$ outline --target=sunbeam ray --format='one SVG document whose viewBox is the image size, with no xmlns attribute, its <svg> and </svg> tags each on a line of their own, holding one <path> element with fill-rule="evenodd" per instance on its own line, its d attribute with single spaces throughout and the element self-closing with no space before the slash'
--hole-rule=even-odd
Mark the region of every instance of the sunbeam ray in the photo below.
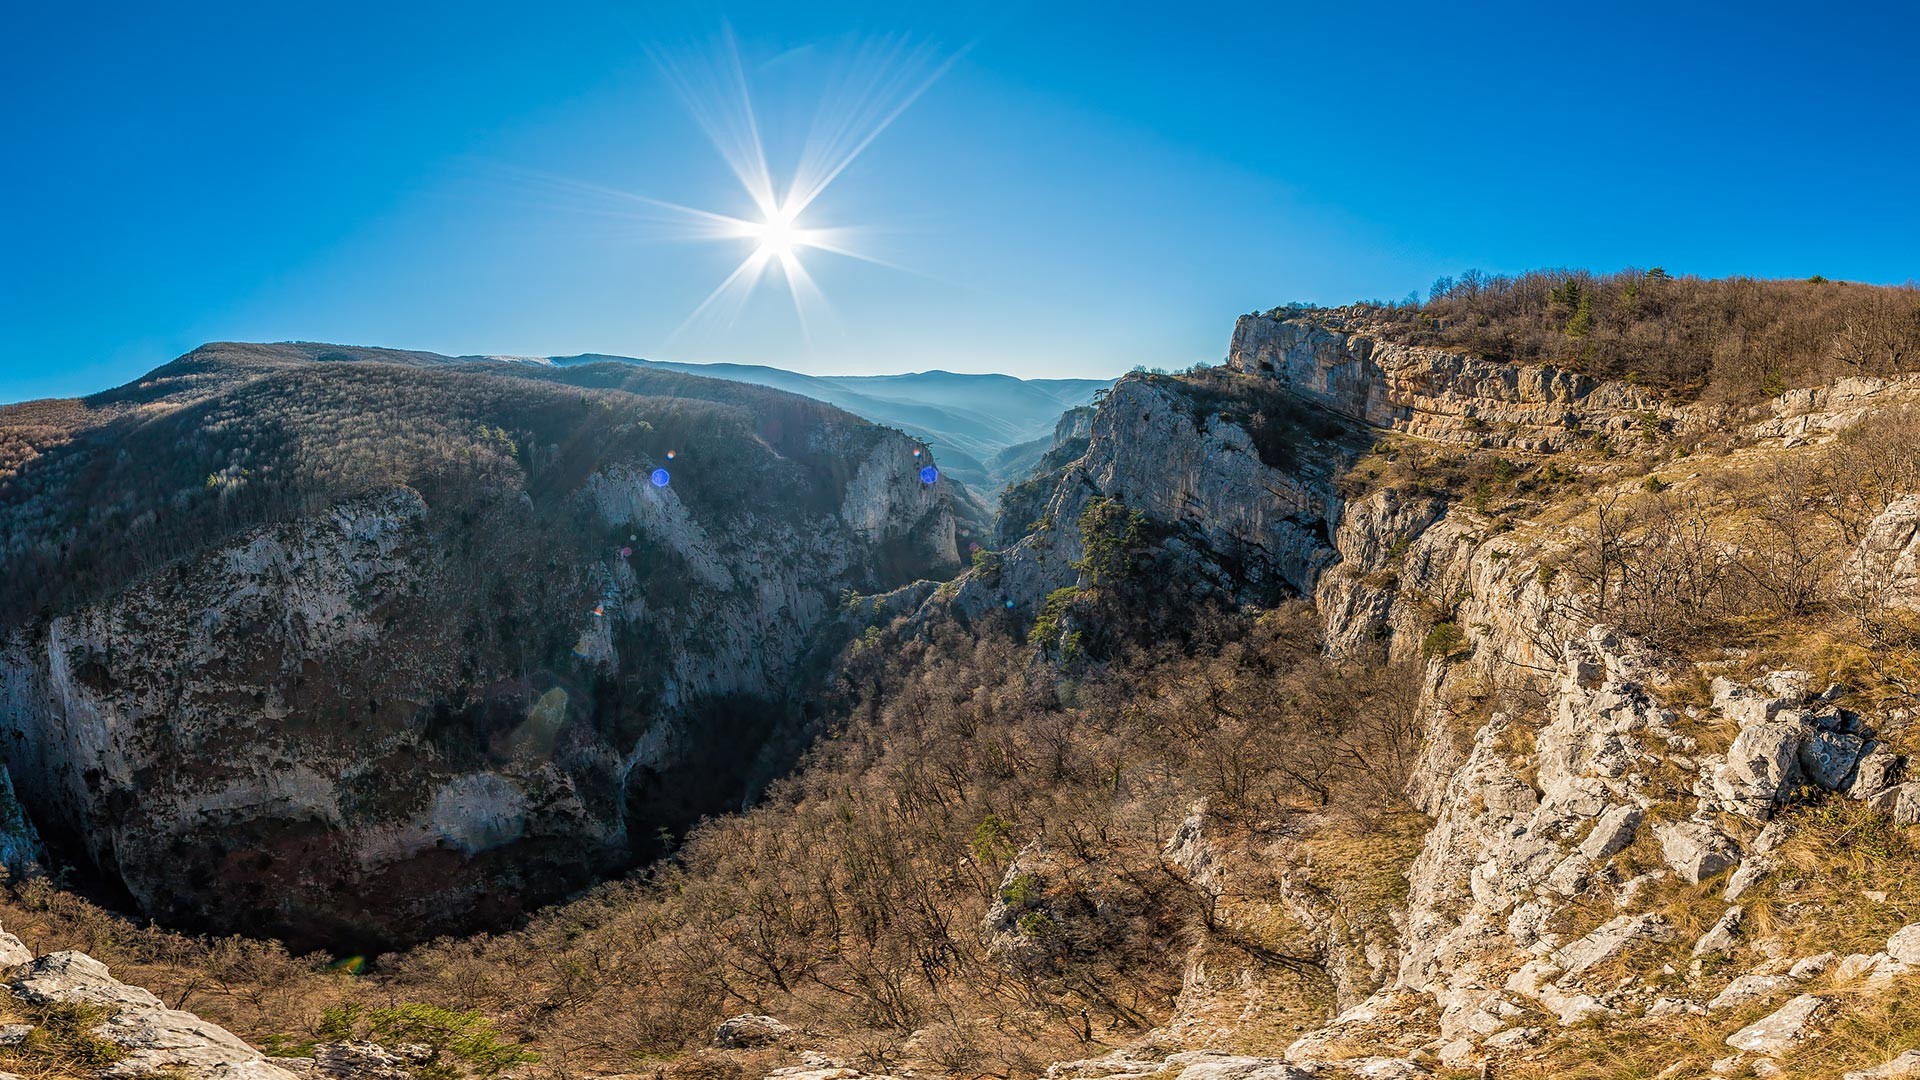
<svg viewBox="0 0 1920 1080">
<path fill-rule="evenodd" d="M 738 217 L 636 192 L 526 169 L 509 170 L 522 184 L 570 203 L 571 209 L 673 229 L 672 238 L 748 244 L 746 257 L 693 310 L 667 338 L 673 340 L 704 319 L 737 319 L 771 267 L 778 266 L 808 339 L 817 321 L 834 319 L 833 307 L 803 260 L 805 251 L 817 251 L 919 276 L 929 276 L 864 251 L 857 242 L 861 226 L 803 224 L 802 218 L 855 161 L 949 70 L 963 52 L 943 58 L 929 48 L 896 38 L 870 43 L 856 50 L 835 74 L 817 109 L 783 195 L 770 165 L 746 64 L 731 28 L 725 28 L 714 47 L 702 55 L 677 55 L 651 49 L 651 57 L 758 213 L 756 218 Z"/>
</svg>

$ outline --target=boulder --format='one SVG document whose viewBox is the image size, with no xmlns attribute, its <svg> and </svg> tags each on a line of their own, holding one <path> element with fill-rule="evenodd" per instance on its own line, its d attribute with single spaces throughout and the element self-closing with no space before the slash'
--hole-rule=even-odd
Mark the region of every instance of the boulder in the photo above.
<svg viewBox="0 0 1920 1080">
<path fill-rule="evenodd" d="M 1595 863 L 1603 862 L 1632 843 L 1643 814 L 1640 808 L 1632 804 L 1620 804 L 1602 813 L 1579 848 L 1579 853 Z"/>
<path fill-rule="evenodd" d="M 1851 588 L 1871 601 L 1899 608 L 1920 608 L 1920 495 L 1907 495 L 1893 501 L 1870 524 L 1847 566 L 1847 576 Z"/>
<path fill-rule="evenodd" d="M 166 1074 L 193 1080 L 295 1080 L 292 1073 L 274 1064 L 237 1036 L 188 1012 L 169 1009 L 150 992 L 115 981 L 105 965 L 83 953 L 62 950 L 30 961 L 6 986 L 17 997 L 36 1004 L 91 1004 L 114 1010 L 95 1032 L 125 1050 L 127 1055 L 100 1074 L 103 1080 L 120 1080 Z"/>
<path fill-rule="evenodd" d="M 1799 777 L 1799 750 L 1805 731 L 1801 723 L 1769 720 L 1744 727 L 1727 752 L 1724 762 L 1715 769 L 1712 779 L 1714 791 L 1731 810 L 1762 817 L 1788 796 Z"/>
<path fill-rule="evenodd" d="M 1755 855 L 1742 862 L 1729 876 L 1723 899 L 1730 903 L 1737 900 L 1775 868 L 1774 861 L 1764 856 Z"/>
<path fill-rule="evenodd" d="M 34 958 L 33 952 L 13 934 L 0 930 L 0 971 L 31 962 Z"/>
<path fill-rule="evenodd" d="M 1638 941 L 1667 942 L 1673 940 L 1674 931 L 1670 922 L 1662 916 L 1651 914 L 1618 916 L 1581 938 L 1559 949 L 1554 956 L 1554 961 L 1566 976 L 1575 976 L 1616 955 Z"/>
<path fill-rule="evenodd" d="M 1869 800 L 1869 805 L 1891 816 L 1896 824 L 1903 825 L 1920 824 L 1920 781 L 1907 781 L 1878 793 Z"/>
<path fill-rule="evenodd" d="M 1886 951 L 1895 961 L 1910 965 L 1920 965 L 1920 924 L 1912 924 L 1896 932 L 1889 938 Z"/>
<path fill-rule="evenodd" d="M 414 1074 L 405 1058 L 386 1048 L 370 1042 L 347 1041 L 318 1044 L 314 1049 L 312 1071 L 331 1080 L 413 1080 Z"/>
<path fill-rule="evenodd" d="M 1691 955 L 1696 958 L 1731 955 L 1738 943 L 1738 931 L 1744 916 L 1744 910 L 1737 906 L 1728 909 L 1715 923 L 1712 927 L 1699 938 L 1693 947 Z"/>
<path fill-rule="evenodd" d="M 1895 959 L 1885 951 L 1872 954 L 1852 954 L 1840 959 L 1834 971 L 1834 982 L 1840 986 L 1865 979 L 1871 984 L 1882 984 L 1907 971 L 1908 965 Z"/>
<path fill-rule="evenodd" d="M 1803 775 L 1811 782 L 1826 790 L 1837 791 L 1848 789 L 1866 743 L 1859 735 L 1829 730 L 1817 730 L 1800 741 L 1798 749 L 1798 764 Z"/>
<path fill-rule="evenodd" d="M 1710 1012 L 1739 1008 L 1755 1003 L 1798 985 L 1799 981 L 1790 976 L 1747 974 L 1736 978 L 1715 997 L 1708 1002 L 1706 1009 Z"/>
<path fill-rule="evenodd" d="M 1732 840 L 1711 825 L 1695 821 L 1685 821 L 1655 828 L 1664 860 L 1680 879 L 1690 884 L 1697 884 L 1738 863 L 1739 853 Z"/>
<path fill-rule="evenodd" d="M 1791 978 L 1802 980 L 1810 979 L 1822 974 L 1834 965 L 1839 958 L 1837 953 L 1829 951 L 1797 960 L 1789 969 L 1788 974 Z"/>
<path fill-rule="evenodd" d="M 1898 1056 L 1880 1065 L 1866 1069 L 1850 1071 L 1844 1074 L 1843 1080 L 1920 1080 L 1920 1050 L 1908 1050 Z"/>
<path fill-rule="evenodd" d="M 1816 1023 L 1827 1010 L 1826 999 L 1813 995 L 1800 995 L 1775 1012 L 1734 1033 L 1726 1039 L 1726 1044 L 1736 1049 L 1768 1056 L 1778 1056 L 1796 1048 L 1813 1036 Z"/>
<path fill-rule="evenodd" d="M 713 1042 L 716 1046 L 727 1049 L 753 1049 L 773 1044 L 792 1033 L 792 1028 L 772 1016 L 747 1014 L 733 1017 L 721 1023 L 716 1029 Z"/>
<path fill-rule="evenodd" d="M 1904 772 L 1906 762 L 1904 758 L 1883 748 L 1877 743 L 1869 743 L 1856 766 L 1854 777 L 1847 791 L 1848 797 L 1860 800 L 1870 799 L 1898 784 Z"/>
</svg>

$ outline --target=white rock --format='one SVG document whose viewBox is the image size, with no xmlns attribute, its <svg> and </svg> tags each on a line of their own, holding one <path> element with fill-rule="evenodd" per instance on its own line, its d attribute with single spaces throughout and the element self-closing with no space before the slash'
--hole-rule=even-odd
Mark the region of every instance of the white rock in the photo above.
<svg viewBox="0 0 1920 1080">
<path fill-rule="evenodd" d="M 1870 805 L 1890 815 L 1897 825 L 1920 824 L 1920 781 L 1906 781 L 1879 793 L 1868 800 Z"/>
<path fill-rule="evenodd" d="M 1674 928 L 1666 918 L 1652 914 L 1618 916 L 1581 938 L 1559 949 L 1553 958 L 1567 976 L 1575 976 L 1616 955 L 1638 941 L 1668 942 L 1674 939 Z"/>
<path fill-rule="evenodd" d="M 1777 849 L 1788 837 L 1792 831 L 1792 826 L 1785 821 L 1775 820 L 1763 827 L 1753 841 L 1752 851 L 1758 854 L 1767 854 Z"/>
<path fill-rule="evenodd" d="M 729 1049 L 747 1049 L 765 1046 L 775 1043 L 792 1032 L 792 1028 L 772 1016 L 748 1014 L 733 1017 L 721 1023 L 716 1029 L 713 1041 L 716 1046 Z"/>
<path fill-rule="evenodd" d="M 121 1080 L 170 1073 L 193 1080 L 295 1080 L 291 1073 L 267 1061 L 258 1051 L 229 1032 L 190 1013 L 168 1009 L 149 991 L 117 982 L 100 962 L 80 952 L 64 951 L 38 957 L 6 985 L 16 996 L 33 1003 L 84 1003 L 104 1006 L 115 1011 L 96 1031 L 128 1052 L 126 1056 L 99 1075 L 108 1080 Z"/>
<path fill-rule="evenodd" d="M 1730 955 L 1737 946 L 1737 934 L 1744 917 L 1744 910 L 1737 906 L 1728 909 L 1707 932 L 1700 937 L 1693 947 L 1691 954 L 1695 958 Z"/>
<path fill-rule="evenodd" d="M 1592 830 L 1581 844 L 1579 852 L 1593 862 L 1601 862 L 1622 850 L 1632 842 L 1643 814 L 1638 806 L 1631 804 L 1620 804 L 1606 811 L 1598 818 Z"/>
<path fill-rule="evenodd" d="M 1807 980 L 1822 974 L 1835 964 L 1839 958 L 1835 952 L 1826 952 L 1798 960 L 1789 968 L 1788 976 L 1797 980 Z"/>
<path fill-rule="evenodd" d="M 1889 938 L 1886 953 L 1898 962 L 1911 965 L 1920 963 L 1920 924 L 1911 924 L 1896 932 Z"/>
<path fill-rule="evenodd" d="M 1742 1007 L 1760 1001 L 1798 985 L 1798 981 L 1786 975 L 1770 975 L 1748 974 L 1736 978 L 1706 1005 L 1706 1011 L 1713 1012 Z"/>
<path fill-rule="evenodd" d="M 1850 1071 L 1844 1074 L 1843 1080 L 1920 1080 L 1920 1050 L 1909 1050 L 1880 1065 L 1867 1069 Z"/>
<path fill-rule="evenodd" d="M 1664 859 L 1680 879 L 1691 884 L 1697 884 L 1736 864 L 1740 858 L 1732 840 L 1708 823 L 1686 821 L 1656 827 L 1656 834 L 1660 842 Z"/>
<path fill-rule="evenodd" d="M 0 931 L 0 971 L 30 962 L 35 958 L 33 952 L 13 934 Z"/>
<path fill-rule="evenodd" d="M 1793 999 L 1777 1011 L 1729 1036 L 1725 1041 L 1728 1046 L 1753 1053 L 1776 1056 L 1795 1048 L 1812 1037 L 1815 1025 L 1827 1008 L 1826 999 L 1813 995 L 1802 995 Z"/>
<path fill-rule="evenodd" d="M 1776 867 L 1773 861 L 1763 856 L 1755 855 L 1742 862 L 1729 876 L 1723 899 L 1729 902 L 1737 900 Z"/>
<path fill-rule="evenodd" d="M 1853 780 L 1847 791 L 1848 797 L 1859 800 L 1867 800 L 1896 785 L 1904 772 L 1905 762 L 1902 757 L 1873 744 L 1860 759 L 1856 768 Z"/>
</svg>

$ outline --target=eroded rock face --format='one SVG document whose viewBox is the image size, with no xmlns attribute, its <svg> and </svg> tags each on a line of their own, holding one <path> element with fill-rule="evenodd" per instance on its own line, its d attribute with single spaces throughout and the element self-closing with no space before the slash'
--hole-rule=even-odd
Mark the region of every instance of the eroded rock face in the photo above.
<svg viewBox="0 0 1920 1080">
<path fill-rule="evenodd" d="M 1855 590 L 1868 602 L 1909 609 L 1920 608 L 1920 495 L 1908 495 L 1894 501 L 1872 521 L 1846 568 Z"/>
<path fill-rule="evenodd" d="M 654 855 L 659 832 L 733 805 L 800 748 L 799 715 L 782 704 L 815 671 L 824 636 L 849 632 L 839 596 L 958 568 L 954 515 L 942 488 L 923 482 L 913 440 L 851 422 L 813 434 L 826 475 L 753 447 L 718 480 L 655 485 L 647 461 L 611 461 L 587 473 L 578 487 L 532 498 L 507 491 L 442 512 L 412 488 L 366 495 L 284 524 L 262 526 L 137 580 L 110 597 L 0 635 L 0 731 L 22 801 L 52 842 L 129 892 L 145 915 L 188 928 L 258 932 L 356 952 L 498 923 Z"/>
<path fill-rule="evenodd" d="M 1426 438 L 1476 447 L 1496 447 L 1539 452 L 1568 449 L 1599 433 L 1614 438 L 1636 439 L 1650 417 L 1669 425 L 1686 415 L 1652 395 L 1626 386 L 1552 368 L 1489 361 L 1443 350 L 1384 341 L 1332 314 L 1310 320 L 1248 315 L 1236 322 L 1227 364 L 1236 370 L 1282 378 L 1304 396 L 1379 427 L 1391 427 Z"/>
<path fill-rule="evenodd" d="M 1341 451 L 1285 469 L 1265 464 L 1248 430 L 1238 423 L 1210 410 L 1169 380 L 1133 375 L 1120 380 L 1091 416 L 1084 454 L 1059 472 L 1036 518 L 1043 525 L 1002 553 L 994 572 L 965 577 L 951 605 L 965 618 L 1008 606 L 1029 614 L 1051 591 L 1074 584 L 1079 575 L 1073 564 L 1084 556 L 1077 522 L 1094 498 L 1112 499 L 1141 512 L 1172 534 L 1168 543 L 1183 585 L 1218 589 L 1238 602 L 1265 602 L 1311 590 L 1320 573 L 1337 559 L 1329 533 L 1340 512 L 1333 481 Z"/>
</svg>

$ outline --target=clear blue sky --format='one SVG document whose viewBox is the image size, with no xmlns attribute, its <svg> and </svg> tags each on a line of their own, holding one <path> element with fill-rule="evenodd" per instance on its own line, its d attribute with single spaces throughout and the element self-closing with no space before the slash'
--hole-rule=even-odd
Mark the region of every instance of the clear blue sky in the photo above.
<svg viewBox="0 0 1920 1080">
<path fill-rule="evenodd" d="M 1098 375 L 1219 358 L 1235 315 L 1282 301 L 1401 297 L 1446 272 L 1559 265 L 1901 281 L 1920 275 L 1920 18 L 1904 7 L 1617 5 L 949 5 L 794 3 L 721 6 L 567 3 L 158 5 L 14 5 L 0 47 L 0 400 L 88 392 L 124 381 L 207 339 L 323 340 L 469 353 L 614 352 L 673 360 L 762 362 L 816 372 L 999 370 L 1021 375 Z M 714 41 L 723 18 L 733 26 L 779 174 L 832 74 L 864 42 L 904 34 L 954 64 L 824 195 L 809 215 L 881 229 L 874 252 L 914 273 L 813 253 L 806 260 L 837 314 L 804 338 L 784 290 L 763 287 L 734 318 L 676 328 L 744 255 L 739 244 L 677 242 L 529 176 L 555 177 L 738 214 L 749 207 L 652 56 L 689 55 Z"/>
</svg>

